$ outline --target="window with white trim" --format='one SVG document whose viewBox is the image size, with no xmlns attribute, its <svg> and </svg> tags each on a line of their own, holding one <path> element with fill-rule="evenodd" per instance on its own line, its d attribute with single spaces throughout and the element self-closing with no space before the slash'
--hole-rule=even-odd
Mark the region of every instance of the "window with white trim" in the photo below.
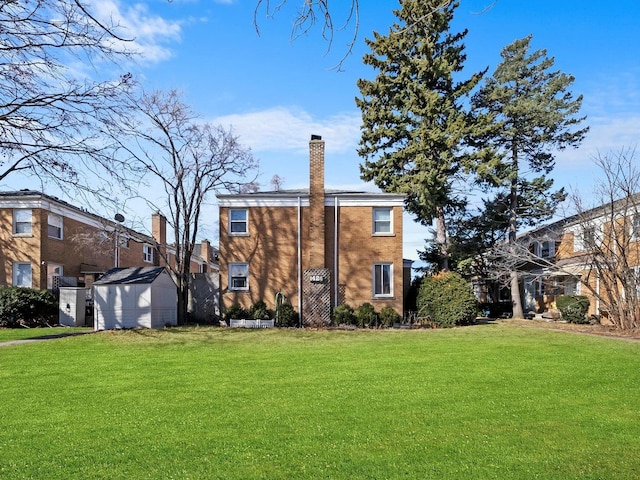
<svg viewBox="0 0 640 480">
<path fill-rule="evenodd" d="M 13 233 L 19 235 L 30 235 L 32 232 L 32 209 L 13 209 Z"/>
<path fill-rule="evenodd" d="M 373 293 L 374 297 L 393 297 L 393 263 L 376 263 L 373 267 Z"/>
<path fill-rule="evenodd" d="M 640 214 L 636 214 L 632 216 L 631 225 L 631 236 L 634 241 L 640 240 Z"/>
<path fill-rule="evenodd" d="M 48 213 L 48 237 L 58 239 L 63 239 L 63 217 L 59 215 L 51 213 Z"/>
<path fill-rule="evenodd" d="M 392 208 L 373 208 L 373 234 L 382 235 L 389 235 L 393 233 L 392 216 Z"/>
<path fill-rule="evenodd" d="M 229 290 L 238 291 L 244 291 L 249 290 L 249 285 L 248 281 L 249 277 L 249 265 L 246 263 L 229 263 Z"/>
<path fill-rule="evenodd" d="M 12 282 L 13 286 L 24 287 L 32 288 L 32 272 L 31 263 L 27 262 L 13 262 Z"/>
<path fill-rule="evenodd" d="M 248 233 L 248 213 L 247 209 L 231 209 L 229 212 L 229 231 L 231 235 L 240 235 Z"/>
<path fill-rule="evenodd" d="M 151 263 L 155 262 L 154 261 L 154 249 L 151 245 L 147 244 L 143 244 L 143 258 L 144 262 Z"/>
</svg>

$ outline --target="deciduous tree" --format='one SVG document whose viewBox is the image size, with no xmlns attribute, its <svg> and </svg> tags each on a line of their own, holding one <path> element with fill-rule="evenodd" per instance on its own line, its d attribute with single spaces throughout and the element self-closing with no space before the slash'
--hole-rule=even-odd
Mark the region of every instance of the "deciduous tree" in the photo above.
<svg viewBox="0 0 640 480">
<path fill-rule="evenodd" d="M 241 145 L 233 132 L 220 126 L 201 122 L 176 90 L 168 92 L 155 92 L 143 94 L 141 98 L 134 100 L 138 110 L 137 116 L 123 120 L 112 133 L 114 138 L 120 145 L 120 158 L 140 166 L 147 172 L 148 180 L 163 189 L 166 201 L 163 205 L 151 204 L 153 210 L 168 210 L 167 222 L 172 230 L 175 242 L 172 246 L 176 257 L 175 264 L 169 263 L 177 281 L 179 323 L 184 323 L 187 317 L 188 287 L 188 277 L 193 250 L 197 240 L 202 209 L 209 196 L 219 191 L 238 191 L 246 182 L 257 164 L 249 149 Z"/>
<path fill-rule="evenodd" d="M 117 24 L 101 22 L 90 11 L 89 4 L 81 0 L 12 0 L 0 2 L 0 176 L 2 180 L 16 172 L 23 172 L 46 183 L 58 183 L 65 191 L 72 187 L 94 192 L 107 191 L 106 182 L 113 177 L 121 186 L 128 178 L 127 166 L 114 159 L 100 132 L 103 122 L 114 121 L 124 116 L 122 96 L 133 84 L 129 74 L 117 74 L 111 78 L 95 80 L 102 65 L 107 61 L 112 69 L 121 60 L 130 56 L 126 39 L 119 35 Z"/>
</svg>

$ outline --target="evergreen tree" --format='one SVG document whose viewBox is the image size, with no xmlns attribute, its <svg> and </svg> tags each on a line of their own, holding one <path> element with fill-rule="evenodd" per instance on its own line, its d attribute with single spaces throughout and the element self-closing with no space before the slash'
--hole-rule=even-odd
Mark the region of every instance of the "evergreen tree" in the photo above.
<svg viewBox="0 0 640 480">
<path fill-rule="evenodd" d="M 404 0 L 394 13 L 398 19 L 385 37 L 374 31 L 374 38 L 365 40 L 372 51 L 364 56 L 363 62 L 378 71 L 374 80 L 359 79 L 358 86 L 362 97 L 355 100 L 362 113 L 361 139 L 358 154 L 366 160 L 361 166 L 361 179 L 373 182 L 384 191 L 407 194 L 406 206 L 422 224 L 431 225 L 435 218 L 439 263 L 441 270 L 448 270 L 447 234 L 445 216 L 457 207 L 464 206 L 464 200 L 454 192 L 454 182 L 461 169 L 460 155 L 462 141 L 470 127 L 469 117 L 464 110 L 465 99 L 482 77 L 482 72 L 466 80 L 454 81 L 454 74 L 461 72 L 466 58 L 462 41 L 468 32 L 450 33 L 449 28 L 457 3 L 438 0 Z"/>
<path fill-rule="evenodd" d="M 478 160 L 473 167 L 480 181 L 488 188 L 496 189 L 509 199 L 507 219 L 508 242 L 514 252 L 518 228 L 524 225 L 532 225 L 551 218 L 560 202 L 567 197 L 563 189 L 553 191 L 553 180 L 547 177 L 555 165 L 554 151 L 570 147 L 577 147 L 589 128 L 579 128 L 579 124 L 586 118 L 578 116 L 582 101 L 582 95 L 574 98 L 569 89 L 575 78 L 552 69 L 555 59 L 547 57 L 546 49 L 529 52 L 532 37 L 528 36 L 505 47 L 501 53 L 502 60 L 493 74 L 473 97 L 472 102 L 479 128 L 471 144 L 478 149 Z M 510 282 L 515 318 L 524 316 L 516 268 L 511 268 Z"/>
</svg>

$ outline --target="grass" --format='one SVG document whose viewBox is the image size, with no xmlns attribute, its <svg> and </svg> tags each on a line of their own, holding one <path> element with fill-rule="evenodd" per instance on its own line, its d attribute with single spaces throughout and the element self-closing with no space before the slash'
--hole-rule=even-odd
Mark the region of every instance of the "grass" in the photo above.
<svg viewBox="0 0 640 480">
<path fill-rule="evenodd" d="M 53 327 L 51 328 L 0 328 L 0 342 L 29 339 L 48 336 L 82 332 L 89 332 L 93 329 L 86 327 Z"/>
<path fill-rule="evenodd" d="M 396 331 L 352 331 L 246 330 L 203 328 L 110 332 L 0 348 L 0 478 L 208 478 L 241 479 L 336 478 L 340 479 L 425 478 L 515 478 L 630 479 L 640 477 L 640 344 L 503 325 L 488 325 L 446 330 Z"/>
</svg>

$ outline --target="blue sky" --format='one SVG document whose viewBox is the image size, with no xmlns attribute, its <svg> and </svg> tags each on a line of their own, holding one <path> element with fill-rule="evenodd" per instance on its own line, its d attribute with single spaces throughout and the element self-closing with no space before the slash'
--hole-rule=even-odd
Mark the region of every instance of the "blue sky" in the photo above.
<svg viewBox="0 0 640 480">
<path fill-rule="evenodd" d="M 90 0 L 99 13 L 119 20 L 135 40 L 142 56 L 132 70 L 146 89 L 181 89 L 187 100 L 205 119 L 232 128 L 260 161 L 262 189 L 270 189 L 269 180 L 276 174 L 285 179 L 283 188 L 298 188 L 308 186 L 308 142 L 311 134 L 321 134 L 326 142 L 326 183 L 328 188 L 376 189 L 371 185 L 363 185 L 359 177 L 359 158 L 356 152 L 359 137 L 360 115 L 353 99 L 358 95 L 357 78 L 373 78 L 374 72 L 360 62 L 367 48 L 363 40 L 375 30 L 385 34 L 395 18 L 391 12 L 400 5 L 395 0 L 360 0 L 359 34 L 351 55 L 343 61 L 341 72 L 333 69 L 345 53 L 354 28 L 353 22 L 335 36 L 330 51 L 318 28 L 291 42 L 291 24 L 300 0 L 292 0 L 271 19 L 263 6 L 258 12 L 259 37 L 253 23 L 256 0 Z M 593 165 L 593 155 L 636 146 L 640 133 L 640 40 L 636 25 L 640 17 L 640 3 L 635 0 L 612 2 L 586 2 L 582 0 L 460 0 L 452 28 L 457 31 L 468 27 L 466 70 L 469 74 L 489 66 L 490 73 L 500 60 L 500 49 L 514 40 L 532 34 L 532 48 L 544 48 L 555 58 L 557 69 L 576 77 L 572 92 L 584 95 L 583 112 L 591 129 L 580 149 L 560 152 L 552 175 L 558 185 L 588 193 L 599 172 Z M 427 228 L 415 226 L 407 215 L 405 222 L 405 257 L 415 259 L 429 234 Z M 218 241 L 214 207 L 209 209 L 203 225 L 203 237 Z M 347 10 L 333 10 L 335 24 L 339 26 L 346 20 Z M 2 188 L 17 188 L 19 179 L 7 179 Z M 333 9 L 349 2 L 329 2 Z M 138 210 L 134 215 L 151 216 Z"/>
</svg>

